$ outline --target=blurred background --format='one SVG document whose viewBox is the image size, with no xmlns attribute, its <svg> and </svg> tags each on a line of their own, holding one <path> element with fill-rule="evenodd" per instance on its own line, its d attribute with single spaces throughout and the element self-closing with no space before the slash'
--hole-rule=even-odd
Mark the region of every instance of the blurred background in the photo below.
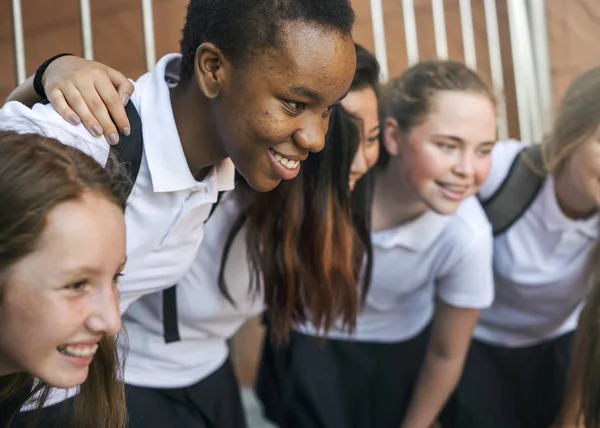
<svg viewBox="0 0 600 428">
<path fill-rule="evenodd" d="M 495 88 L 499 102 L 499 137 L 503 139 L 511 137 L 539 141 L 552 120 L 553 108 L 574 76 L 600 62 L 600 0 L 352 0 L 357 18 L 354 33 L 355 40 L 376 54 L 382 66 L 382 80 L 398 75 L 409 65 L 421 60 L 439 57 L 461 61 L 474 68 Z M 187 0 L 3 0 L 0 5 L 0 98 L 4 100 L 18 82 L 31 75 L 42 61 L 60 52 L 69 52 L 95 59 L 119 70 L 129 77 L 136 78 L 151 68 L 157 59 L 167 53 L 177 51 Z M 247 388 L 253 384 L 262 336 L 262 330 L 257 320 L 250 320 L 231 342 L 233 358 L 247 401 L 252 399 Z M 249 404 L 252 419 L 256 417 L 253 405 Z M 263 426 L 261 422 L 251 422 L 254 427 Z"/>
</svg>

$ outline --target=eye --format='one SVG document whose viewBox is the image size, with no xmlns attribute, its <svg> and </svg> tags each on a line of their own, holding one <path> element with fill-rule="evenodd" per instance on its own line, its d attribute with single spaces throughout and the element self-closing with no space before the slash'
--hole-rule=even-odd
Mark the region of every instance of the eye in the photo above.
<svg viewBox="0 0 600 428">
<path fill-rule="evenodd" d="M 368 145 L 371 145 L 375 143 L 378 143 L 380 138 L 380 133 L 376 134 L 378 135 L 368 138 L 367 141 Z"/>
<path fill-rule="evenodd" d="M 66 285 L 65 287 L 66 289 L 75 291 L 79 292 L 84 290 L 88 284 L 88 280 L 83 280 L 75 282 Z"/>
<path fill-rule="evenodd" d="M 284 100 L 286 107 L 290 109 L 290 111 L 294 114 L 298 114 L 302 112 L 306 109 L 307 105 L 306 103 L 289 100 Z"/>
<path fill-rule="evenodd" d="M 114 285 L 117 285 L 119 281 L 124 275 L 123 273 L 118 273 L 113 277 L 113 281 Z"/>
<path fill-rule="evenodd" d="M 437 142 L 436 145 L 443 151 L 448 152 L 452 151 L 458 147 L 454 144 L 443 142 Z"/>
<path fill-rule="evenodd" d="M 478 155 L 483 156 L 487 156 L 491 154 L 493 150 L 494 145 L 487 145 L 477 150 Z"/>
</svg>

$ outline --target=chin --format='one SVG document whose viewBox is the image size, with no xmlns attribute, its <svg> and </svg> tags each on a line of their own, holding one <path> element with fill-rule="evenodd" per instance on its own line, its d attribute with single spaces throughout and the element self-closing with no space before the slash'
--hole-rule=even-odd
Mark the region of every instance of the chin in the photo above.
<svg viewBox="0 0 600 428">
<path fill-rule="evenodd" d="M 87 367 L 73 372 L 71 371 L 61 370 L 57 368 L 51 375 L 47 376 L 36 376 L 49 385 L 57 388 L 66 389 L 81 385 L 87 378 L 89 371 Z"/>
<path fill-rule="evenodd" d="M 248 184 L 256 191 L 261 192 L 267 192 L 271 191 L 277 187 L 281 183 L 281 179 L 268 179 L 262 177 L 258 179 L 247 179 Z"/>
<path fill-rule="evenodd" d="M 432 203 L 428 203 L 429 208 L 435 212 L 441 215 L 450 215 L 455 214 L 463 200 L 459 202 L 453 202 L 445 201 L 441 202 L 439 201 L 435 201 Z"/>
</svg>

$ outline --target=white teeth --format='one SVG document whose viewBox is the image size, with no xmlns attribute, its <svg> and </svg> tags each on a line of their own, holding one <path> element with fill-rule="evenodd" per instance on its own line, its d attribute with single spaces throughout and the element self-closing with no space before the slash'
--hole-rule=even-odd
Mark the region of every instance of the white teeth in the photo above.
<svg viewBox="0 0 600 428">
<path fill-rule="evenodd" d="M 453 192 L 458 193 L 464 193 L 466 192 L 466 188 L 462 186 L 456 186 L 445 184 L 442 183 L 441 186 Z"/>
<path fill-rule="evenodd" d="M 293 169 L 297 167 L 299 163 L 299 161 L 294 161 L 287 158 L 276 152 L 272 151 L 274 155 L 275 158 L 285 167 L 289 169 Z"/>
<path fill-rule="evenodd" d="M 98 344 L 96 344 L 91 347 L 86 348 L 74 347 L 69 346 L 63 347 L 62 346 L 58 347 L 58 351 L 66 355 L 81 357 L 88 357 L 95 354 L 98 348 Z"/>
</svg>

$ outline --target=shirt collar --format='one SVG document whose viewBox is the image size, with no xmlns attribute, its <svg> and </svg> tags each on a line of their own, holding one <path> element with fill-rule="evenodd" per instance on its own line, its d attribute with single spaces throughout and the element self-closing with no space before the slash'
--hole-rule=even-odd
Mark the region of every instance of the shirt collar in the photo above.
<svg viewBox="0 0 600 428">
<path fill-rule="evenodd" d="M 142 129 L 144 140 L 144 149 L 152 181 L 154 192 L 172 192 L 195 188 L 198 182 L 193 176 L 188 166 L 177 129 L 173 113 L 169 89 L 175 86 L 179 80 L 179 72 L 181 65 L 181 54 L 168 54 L 159 60 L 153 71 L 141 77 L 136 83 L 136 88 L 133 99 L 137 98 L 142 122 Z M 232 190 L 234 183 L 235 169 L 230 159 L 226 159 L 213 167 L 204 180 L 216 180 L 215 185 L 218 191 Z"/>
<path fill-rule="evenodd" d="M 386 230 L 375 232 L 372 235 L 372 239 L 373 245 L 386 249 L 390 249 L 399 246 L 417 252 L 423 251 L 432 245 L 444 229 L 450 217 L 436 213 L 430 209 L 411 222 Z"/>
<path fill-rule="evenodd" d="M 548 174 L 542 189 L 540 197 L 541 201 L 542 212 L 539 213 L 542 223 L 547 230 L 552 232 L 575 231 L 580 233 L 589 238 L 594 239 L 598 238 L 598 231 L 600 223 L 600 215 L 596 214 L 587 219 L 579 220 L 575 220 L 568 217 L 561 210 L 557 200 L 555 191 L 554 178 L 553 174 Z"/>
</svg>

